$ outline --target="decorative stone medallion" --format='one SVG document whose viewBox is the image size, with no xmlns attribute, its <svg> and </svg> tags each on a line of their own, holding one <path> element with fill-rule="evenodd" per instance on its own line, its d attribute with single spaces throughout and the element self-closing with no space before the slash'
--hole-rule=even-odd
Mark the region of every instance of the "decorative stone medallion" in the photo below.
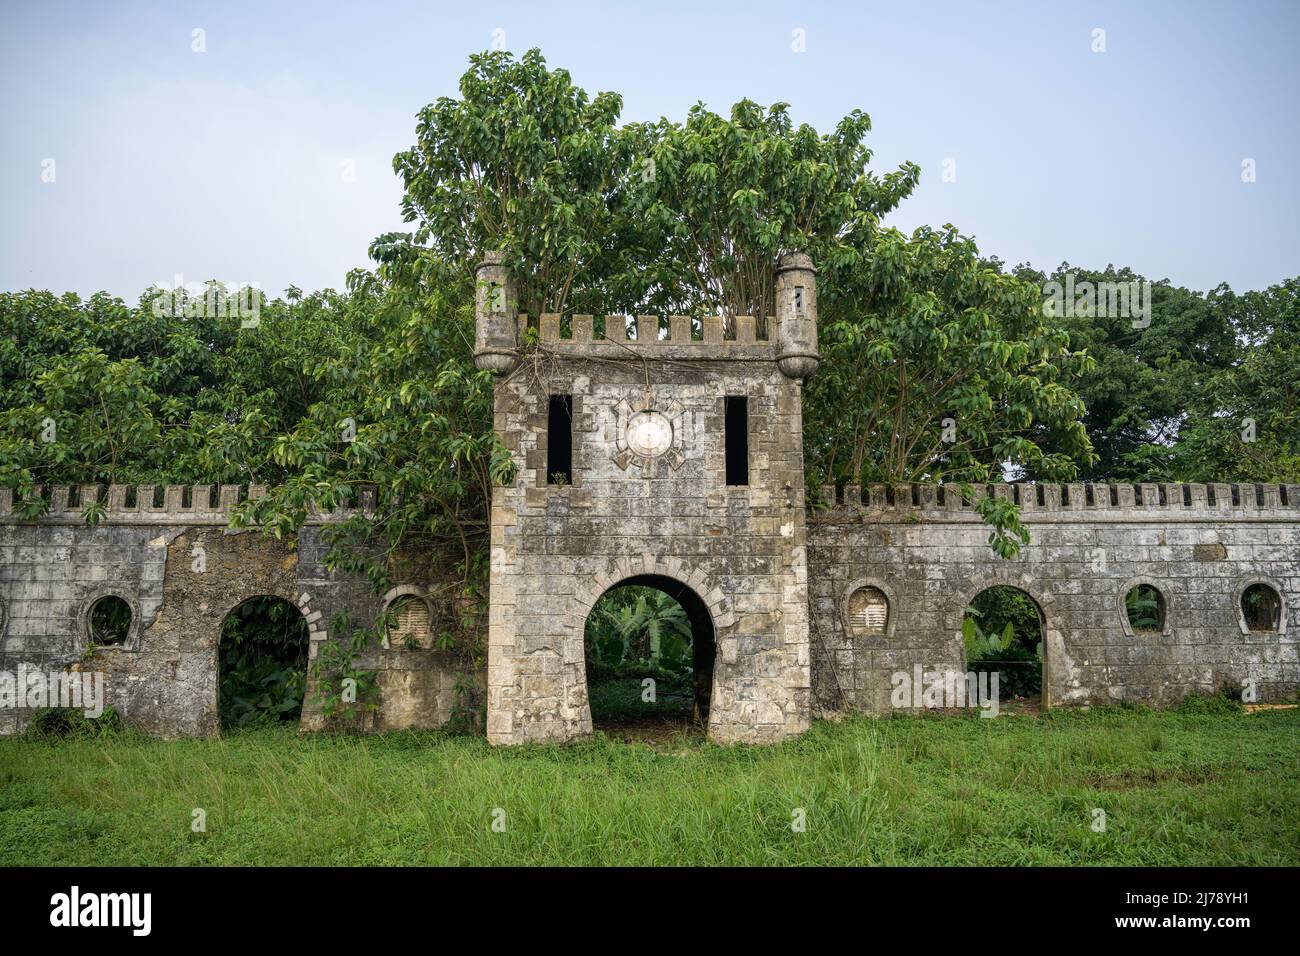
<svg viewBox="0 0 1300 956">
<path fill-rule="evenodd" d="M 672 423 L 661 413 L 651 410 L 636 412 L 629 420 L 627 427 L 627 445 L 634 454 L 644 458 L 655 458 L 672 448 L 673 430 Z"/>
<path fill-rule="evenodd" d="M 662 461 L 673 471 L 677 470 L 685 460 L 681 419 L 683 412 L 681 404 L 674 400 L 662 409 L 651 407 L 650 402 L 637 409 L 624 398 L 615 408 L 618 426 L 613 461 L 624 471 L 636 465 L 645 478 L 668 473 L 657 467 Z"/>
</svg>

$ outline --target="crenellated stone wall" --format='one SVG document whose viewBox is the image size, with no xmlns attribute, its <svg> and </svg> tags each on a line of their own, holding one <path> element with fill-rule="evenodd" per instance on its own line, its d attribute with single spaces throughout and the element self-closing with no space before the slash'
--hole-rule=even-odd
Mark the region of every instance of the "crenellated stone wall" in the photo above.
<svg viewBox="0 0 1300 956">
<path fill-rule="evenodd" d="M 1159 484 L 1083 485 L 976 485 L 970 498 L 953 488 L 919 485 L 822 490 L 824 508 L 809 518 L 809 565 L 814 697 L 818 711 L 859 710 L 883 713 L 891 711 L 891 675 L 915 668 L 965 671 L 961 623 L 964 608 L 986 587 L 1009 584 L 1026 592 L 1042 610 L 1045 636 L 1044 697 L 1049 706 L 1138 702 L 1160 705 L 1251 681 L 1260 702 L 1292 697 L 1300 688 L 1300 646 L 1294 625 L 1300 615 L 1300 485 Z M 974 510 L 980 497 L 988 494 L 1018 502 L 1032 539 L 1015 560 L 997 558 L 988 544 L 989 530 Z M 848 597 L 859 587 L 877 587 L 888 598 L 889 614 L 884 634 L 853 634 L 845 616 Z M 1240 609 L 1243 589 L 1257 582 L 1273 587 L 1284 603 L 1280 626 L 1272 632 L 1250 631 Z M 1124 595 L 1137 584 L 1153 585 L 1165 598 L 1165 626 L 1160 633 L 1134 632 L 1125 613 Z"/>
<path fill-rule="evenodd" d="M 987 586 L 1011 585 L 1033 597 L 1045 617 L 1045 704 L 1065 706 L 1131 701 L 1162 705 L 1250 681 L 1260 702 L 1293 698 L 1300 689 L 1300 485 L 976 485 L 969 499 L 956 489 L 922 485 L 829 489 L 806 517 L 798 471 L 798 394 L 787 381 L 743 360 L 722 367 L 664 366 L 656 375 L 654 404 L 675 405 L 682 460 L 620 461 L 627 397 L 643 398 L 644 379 L 636 363 L 570 363 L 548 383 L 574 395 L 574 482 L 560 487 L 544 482 L 546 425 L 537 382 L 523 375 L 504 384 L 497 411 L 525 467 L 494 507 L 492 627 L 501 628 L 489 674 L 467 675 L 454 659 L 431 648 L 372 647 L 360 663 L 379 672 L 380 706 L 363 730 L 441 726 L 458 704 L 456 683 L 469 676 L 498 694 L 488 730 L 496 741 L 567 739 L 590 730 L 582 640 L 586 614 L 603 591 L 628 580 L 676 589 L 699 635 L 712 635 L 710 732 L 720 741 L 770 741 L 801 732 L 809 715 L 845 710 L 889 713 L 892 675 L 913 670 L 965 670 L 960 622 L 964 608 Z M 131 725 L 165 737 L 217 734 L 217 642 L 226 614 L 249 597 L 274 594 L 298 605 L 309 623 L 313 652 L 331 638 L 328 621 L 342 608 L 366 625 L 398 594 L 428 595 L 429 582 L 411 581 L 379 597 L 361 579 L 324 568 L 322 530 L 351 510 L 315 516 L 291 544 L 227 528 L 241 488 L 112 488 L 100 524 L 88 526 L 80 511 L 101 489 L 46 489 L 51 510 L 36 521 L 21 520 L 0 491 L 0 671 L 83 669 L 105 674 L 107 700 Z M 751 398 L 751 485 L 722 485 L 720 399 L 742 391 Z M 1016 559 L 996 558 L 975 507 L 983 494 L 1017 501 L 1032 538 Z M 107 593 L 127 599 L 134 619 L 127 643 L 86 656 L 88 608 Z M 1158 587 L 1166 602 L 1165 628 L 1159 633 L 1134 633 L 1124 612 L 1124 594 L 1138 582 Z M 854 635 L 847 622 L 847 599 L 858 587 L 878 587 L 890 604 L 883 634 Z M 1283 613 L 1276 631 L 1252 631 L 1240 611 L 1241 592 L 1252 583 L 1266 583 L 1282 597 Z M 0 708 L 0 735 L 19 732 L 31 714 L 27 708 Z M 307 708 L 302 728 L 321 728 L 318 710 Z"/>
<path fill-rule="evenodd" d="M 349 508 L 314 516 L 291 544 L 253 533 L 228 530 L 230 509 L 244 496 L 261 497 L 262 487 L 113 486 L 103 501 L 107 508 L 96 526 L 88 525 L 81 512 L 89 502 L 101 500 L 99 486 L 43 489 L 50 510 L 40 519 L 27 522 L 14 513 L 11 492 L 0 489 L 0 672 L 17 673 L 20 667 L 56 672 L 67 668 L 103 674 L 106 700 L 130 725 L 161 736 L 211 736 L 218 733 L 218 641 L 228 612 L 251 597 L 275 596 L 297 605 L 308 623 L 311 657 L 330 638 L 329 621 L 345 608 L 357 624 L 370 626 L 390 596 L 377 597 L 362 578 L 330 571 L 324 565 L 323 526 L 355 513 Z M 361 658 L 360 667 L 376 670 L 381 693 L 378 710 L 365 719 L 368 729 L 441 726 L 457 703 L 455 684 L 464 671 L 447 655 L 432 648 L 372 647 Z M 101 597 L 120 596 L 132 609 L 132 625 L 124 644 L 98 648 L 87 658 L 89 608 Z M 0 707 L 0 735 L 20 732 L 31 716 L 31 707 Z M 306 730 L 323 726 L 310 691 L 302 722 Z M 427 582 L 415 581 L 400 591 L 427 596 Z M 367 495 L 356 506 L 369 507 Z"/>
</svg>

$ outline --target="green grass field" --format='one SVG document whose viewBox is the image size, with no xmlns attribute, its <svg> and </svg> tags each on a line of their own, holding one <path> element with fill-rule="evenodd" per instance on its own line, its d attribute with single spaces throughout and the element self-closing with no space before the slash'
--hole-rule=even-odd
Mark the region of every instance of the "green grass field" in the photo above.
<svg viewBox="0 0 1300 956">
<path fill-rule="evenodd" d="M 248 731 L 220 741 L 157 741 L 126 733 L 102 738 L 0 741 L 0 865 L 238 864 L 920 864 L 1295 865 L 1300 863 L 1300 711 L 1201 713 L 1115 709 L 986 720 L 955 715 L 819 722 L 804 738 L 771 748 L 722 748 L 689 738 L 651 746 L 600 741 L 570 746 L 493 750 L 482 739 L 410 732 L 374 737 L 297 736 L 289 730 Z M 190 831 L 195 808 L 206 811 L 206 833 Z M 791 830 L 797 807 L 807 815 L 805 832 Z M 504 833 L 492 830 L 494 809 L 504 810 Z M 1106 812 L 1105 833 L 1092 829 L 1097 808 Z"/>
</svg>

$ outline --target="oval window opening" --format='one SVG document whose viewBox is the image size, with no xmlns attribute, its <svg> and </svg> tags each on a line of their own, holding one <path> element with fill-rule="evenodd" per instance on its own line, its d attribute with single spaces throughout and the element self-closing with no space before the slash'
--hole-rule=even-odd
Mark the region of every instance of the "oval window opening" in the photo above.
<svg viewBox="0 0 1300 956">
<path fill-rule="evenodd" d="M 125 644 L 130 631 L 132 620 L 132 612 L 130 606 L 123 598 L 113 595 L 108 595 L 95 601 L 91 609 L 89 617 L 90 642 L 97 646 L 119 646 Z"/>
<path fill-rule="evenodd" d="M 1256 583 L 1245 589 L 1241 597 L 1241 609 L 1249 631 L 1261 633 L 1276 632 L 1280 626 L 1282 605 L 1280 596 L 1276 590 L 1266 584 Z"/>
<path fill-rule="evenodd" d="M 1163 633 L 1166 622 L 1166 609 L 1164 597 L 1158 589 L 1149 584 L 1139 584 L 1128 591 L 1125 598 L 1125 609 L 1129 625 L 1135 633 Z"/>
</svg>

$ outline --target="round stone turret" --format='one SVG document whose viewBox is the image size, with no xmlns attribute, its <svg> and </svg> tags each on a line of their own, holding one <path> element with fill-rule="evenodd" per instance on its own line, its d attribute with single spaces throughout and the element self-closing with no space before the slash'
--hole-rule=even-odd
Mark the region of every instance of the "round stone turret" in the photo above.
<svg viewBox="0 0 1300 956">
<path fill-rule="evenodd" d="M 498 251 L 487 252 L 476 268 L 476 317 L 474 361 L 477 368 L 501 374 L 511 372 L 518 365 L 517 318 L 517 297 L 514 283 L 504 263 L 504 254 Z"/>
<path fill-rule="evenodd" d="M 778 331 L 778 366 L 784 375 L 793 379 L 806 380 L 815 373 L 820 364 L 817 325 L 816 271 L 809 256 L 803 253 L 791 253 L 782 257 L 775 271 L 775 294 Z"/>
</svg>

